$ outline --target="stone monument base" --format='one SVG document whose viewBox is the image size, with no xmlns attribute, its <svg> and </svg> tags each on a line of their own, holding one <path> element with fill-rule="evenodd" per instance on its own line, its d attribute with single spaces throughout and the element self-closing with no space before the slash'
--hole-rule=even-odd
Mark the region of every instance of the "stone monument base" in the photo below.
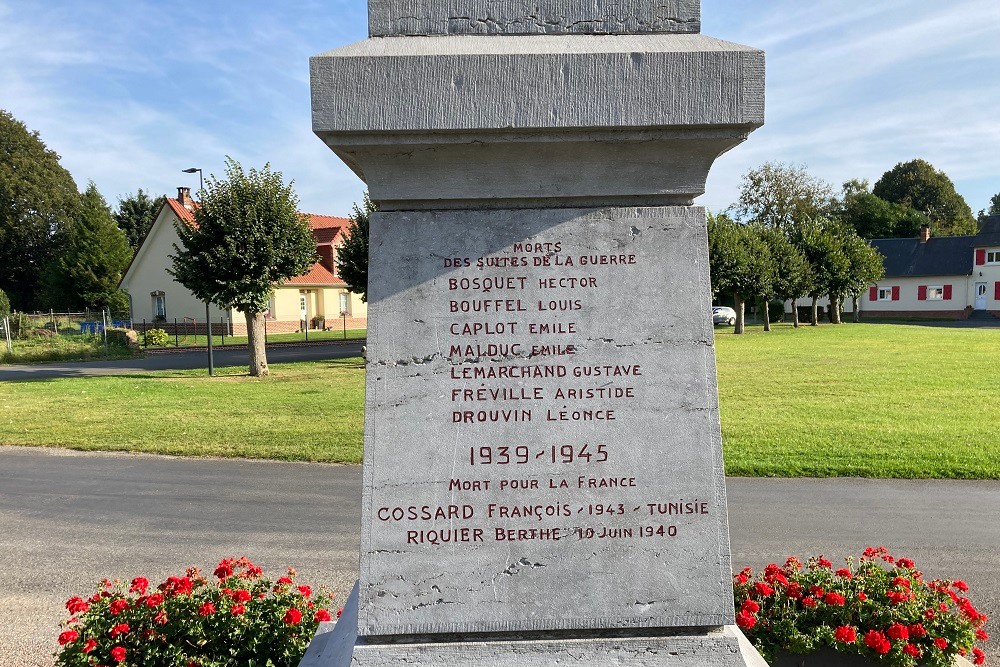
<svg viewBox="0 0 1000 667">
<path fill-rule="evenodd" d="M 694 634 L 672 634 L 664 636 L 603 637 L 599 634 L 576 638 L 533 638 L 491 639 L 479 641 L 432 641 L 427 637 L 404 641 L 372 643 L 357 635 L 358 589 L 356 584 L 337 623 L 322 623 L 298 667 L 379 667 L 396 665 L 414 667 L 540 667 L 584 665 L 592 667 L 768 667 L 765 661 L 736 625 L 729 625 Z"/>
</svg>

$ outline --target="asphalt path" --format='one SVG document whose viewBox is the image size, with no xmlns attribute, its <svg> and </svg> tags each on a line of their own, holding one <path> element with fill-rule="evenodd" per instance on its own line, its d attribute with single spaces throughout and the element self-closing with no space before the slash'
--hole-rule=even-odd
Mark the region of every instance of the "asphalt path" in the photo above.
<svg viewBox="0 0 1000 667">
<path fill-rule="evenodd" d="M 0 365 L 0 381 L 10 381 L 126 374 L 154 371 L 200 369 L 207 369 L 207 351 L 202 348 L 193 350 L 152 352 L 141 358 L 76 362 L 12 365 Z M 322 360 L 360 356 L 364 341 L 341 342 L 326 342 L 271 345 L 267 348 L 268 364 L 287 362 Z M 248 364 L 246 347 L 228 347 L 214 350 L 213 358 L 215 367 L 244 366 Z"/>
<path fill-rule="evenodd" d="M 0 447 L 0 665 L 12 667 L 51 665 L 59 621 L 66 616 L 61 604 L 71 595 L 88 594 L 102 577 L 128 579 L 140 575 L 159 580 L 192 564 L 211 569 L 222 556 L 245 554 L 274 574 L 293 564 L 306 582 L 335 589 L 343 599 L 357 575 L 361 480 L 360 467 L 213 459 L 198 460 L 128 454 L 71 452 L 65 450 Z M 961 577 L 970 583 L 972 600 L 991 617 L 987 630 L 995 637 L 1000 609 L 1000 488 L 999 482 L 835 479 L 728 479 L 733 567 L 761 567 L 794 553 L 804 556 L 822 553 L 835 561 L 871 545 L 888 545 L 895 553 L 913 558 L 929 577 Z M 993 665 L 1000 656 L 992 639 L 987 652 Z"/>
</svg>

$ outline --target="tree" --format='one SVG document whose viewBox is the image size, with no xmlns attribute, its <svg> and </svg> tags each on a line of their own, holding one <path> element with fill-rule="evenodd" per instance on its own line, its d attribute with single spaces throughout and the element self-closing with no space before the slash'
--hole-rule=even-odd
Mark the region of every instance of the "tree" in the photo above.
<svg viewBox="0 0 1000 667">
<path fill-rule="evenodd" d="M 125 234 L 116 226 L 109 208 L 92 181 L 81 198 L 80 211 L 75 221 L 66 229 L 63 247 L 58 257 L 53 258 L 45 268 L 43 274 L 42 302 L 46 307 L 63 309 L 90 307 L 107 308 L 112 311 L 128 310 L 128 299 L 117 287 L 132 256 Z"/>
<path fill-rule="evenodd" d="M 849 270 L 849 263 L 843 249 L 843 244 L 838 235 L 839 230 L 833 222 L 824 218 L 812 219 L 800 224 L 796 233 L 795 244 L 801 249 L 809 264 L 811 276 L 807 293 L 812 299 L 811 308 L 811 326 L 818 326 L 818 297 L 836 292 L 838 286 L 844 282 Z"/>
<path fill-rule="evenodd" d="M 367 302 L 369 247 L 369 218 L 371 213 L 377 211 L 377 207 L 370 199 L 367 190 L 363 196 L 363 204 L 361 209 L 355 202 L 350 219 L 351 221 L 342 245 L 337 248 L 337 266 L 339 275 L 345 282 L 351 292 L 361 294 L 362 301 Z"/>
<path fill-rule="evenodd" d="M 916 237 L 923 225 L 930 225 L 930 219 L 922 213 L 908 206 L 889 202 L 871 193 L 868 182 L 863 180 L 854 179 L 843 184 L 842 199 L 834 216 L 852 228 L 864 239 L 868 240 L 878 238 L 907 238 Z"/>
<path fill-rule="evenodd" d="M 58 254 L 63 232 L 76 216 L 80 206 L 80 197 L 70 173 L 59 164 L 59 156 L 44 145 L 37 132 L 32 132 L 7 112 L 0 109 L 0 288 L 8 294 L 13 308 L 23 310 L 38 308 L 39 279 L 43 268 Z"/>
<path fill-rule="evenodd" d="M 0 318 L 5 317 L 10 315 L 11 309 L 10 302 L 5 292 L 0 288 Z"/>
<path fill-rule="evenodd" d="M 769 251 L 775 271 L 770 297 L 783 302 L 792 301 L 793 318 L 794 328 L 799 327 L 797 300 L 807 294 L 812 277 L 811 268 L 802 250 L 793 244 L 785 233 L 780 230 L 772 228 L 762 228 L 759 233 Z M 765 300 L 765 330 L 770 330 L 768 304 Z"/>
<path fill-rule="evenodd" d="M 128 193 L 124 199 L 119 198 L 118 208 L 113 214 L 116 224 L 126 235 L 129 245 L 134 252 L 145 237 L 151 227 L 164 203 L 166 198 L 162 195 L 153 199 L 147 193 L 140 188 L 134 195 Z"/>
<path fill-rule="evenodd" d="M 935 170 L 931 164 L 920 158 L 903 163 L 899 163 L 880 178 L 872 189 L 872 194 L 884 200 L 909 207 L 923 213 L 931 220 L 934 233 L 940 235 L 955 235 L 976 234 L 977 227 L 970 208 L 964 198 L 956 191 L 953 183 L 943 171 Z"/>
<path fill-rule="evenodd" d="M 1000 215 L 1000 192 L 991 197 L 989 207 L 980 211 L 978 215 L 978 220 L 980 224 L 987 217 L 995 215 Z"/>
<path fill-rule="evenodd" d="M 785 230 L 805 220 L 827 214 L 834 204 L 833 188 L 825 182 L 810 175 L 803 166 L 795 166 L 768 162 L 757 168 L 750 170 L 743 175 L 738 202 L 730 207 L 739 220 Z"/>
<path fill-rule="evenodd" d="M 285 185 L 280 172 L 272 172 L 268 163 L 261 170 L 251 169 L 247 171 L 234 159 L 226 157 L 226 178 L 218 180 L 213 174 L 206 179 L 199 206 L 193 210 L 194 224 L 174 222 L 182 246 L 174 245 L 173 265 L 169 272 L 199 299 L 242 312 L 246 318 L 248 335 L 249 373 L 255 377 L 267 376 L 268 371 L 264 341 L 264 317 L 275 284 L 306 272 L 317 259 L 316 246 L 307 218 L 297 211 L 298 199 L 291 184 Z"/>
<path fill-rule="evenodd" d="M 858 299 L 865 290 L 884 276 L 884 258 L 880 253 L 857 234 L 852 233 L 845 236 L 843 249 L 849 265 L 849 274 L 847 282 L 843 286 L 845 296 L 850 296 L 853 300 L 853 322 L 859 322 Z M 839 322 L 839 309 L 836 315 Z"/>
<path fill-rule="evenodd" d="M 709 259 L 711 279 L 713 292 L 725 291 L 733 293 L 736 316 L 734 334 L 742 334 L 745 330 L 745 301 L 766 298 L 772 292 L 775 275 L 775 270 L 769 250 L 759 233 L 760 227 L 738 224 L 726 215 L 709 216 Z"/>
</svg>

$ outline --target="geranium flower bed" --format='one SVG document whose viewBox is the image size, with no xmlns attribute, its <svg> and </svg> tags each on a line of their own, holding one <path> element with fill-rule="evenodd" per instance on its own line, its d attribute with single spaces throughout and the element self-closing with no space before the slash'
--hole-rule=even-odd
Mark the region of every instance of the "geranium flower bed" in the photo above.
<svg viewBox="0 0 1000 667">
<path fill-rule="evenodd" d="M 333 596 L 296 582 L 296 571 L 291 568 L 275 581 L 265 578 L 262 569 L 244 558 L 221 560 L 211 581 L 196 568 L 188 568 L 183 576 L 172 576 L 154 588 L 145 577 L 137 577 L 128 583 L 104 580 L 90 598 L 72 597 L 65 604 L 70 615 L 58 638 L 57 666 L 63 667 L 128 667 L 132 665 L 151 667 L 226 667 L 266 665 L 294 667 L 299 662 L 320 621 L 332 620 L 328 607 Z"/>
<path fill-rule="evenodd" d="M 983 665 L 986 656 L 976 643 L 989 639 L 982 627 L 987 619 L 965 595 L 969 587 L 962 581 L 925 580 L 911 559 L 894 557 L 883 547 L 868 547 L 857 562 L 848 558 L 845 567 L 836 569 L 822 556 L 811 558 L 804 564 L 793 555 L 781 566 L 770 564 L 756 579 L 749 567 L 734 576 L 734 593 L 737 610 L 736 622 L 767 661 L 772 661 L 780 651 L 803 654 L 826 648 L 859 655 L 892 667 L 914 667 L 919 664 L 934 667 L 950 667 L 956 655 L 965 656 L 976 665 Z"/>
</svg>

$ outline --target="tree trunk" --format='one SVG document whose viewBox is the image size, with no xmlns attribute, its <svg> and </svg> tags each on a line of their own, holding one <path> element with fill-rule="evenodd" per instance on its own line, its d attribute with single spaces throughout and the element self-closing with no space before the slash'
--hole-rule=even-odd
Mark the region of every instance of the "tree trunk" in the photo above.
<svg viewBox="0 0 1000 667">
<path fill-rule="evenodd" d="M 810 326 L 818 326 L 818 296 L 813 296 L 811 306 L 811 319 Z"/>
<path fill-rule="evenodd" d="M 249 363 L 249 376 L 254 377 L 263 377 L 268 375 L 269 371 L 266 358 L 264 319 L 264 313 L 252 313 L 244 311 L 247 324 Z"/>
<path fill-rule="evenodd" d="M 836 296 L 830 295 L 830 320 L 832 324 L 841 324 L 841 317 L 840 313 L 841 307 L 841 301 L 842 297 L 839 295 Z"/>
<path fill-rule="evenodd" d="M 797 308 L 797 298 L 793 298 L 792 301 L 793 325 L 794 329 L 799 327 L 799 316 Z"/>
<path fill-rule="evenodd" d="M 770 332 L 771 330 L 769 312 L 769 302 L 766 300 L 764 300 L 764 332 Z"/>
<path fill-rule="evenodd" d="M 859 323 L 859 318 L 858 299 L 857 295 L 853 295 L 853 323 Z"/>
<path fill-rule="evenodd" d="M 734 303 L 736 314 L 736 321 L 734 327 L 734 334 L 743 334 L 745 329 L 745 324 L 744 301 L 739 295 L 734 293 Z"/>
</svg>

